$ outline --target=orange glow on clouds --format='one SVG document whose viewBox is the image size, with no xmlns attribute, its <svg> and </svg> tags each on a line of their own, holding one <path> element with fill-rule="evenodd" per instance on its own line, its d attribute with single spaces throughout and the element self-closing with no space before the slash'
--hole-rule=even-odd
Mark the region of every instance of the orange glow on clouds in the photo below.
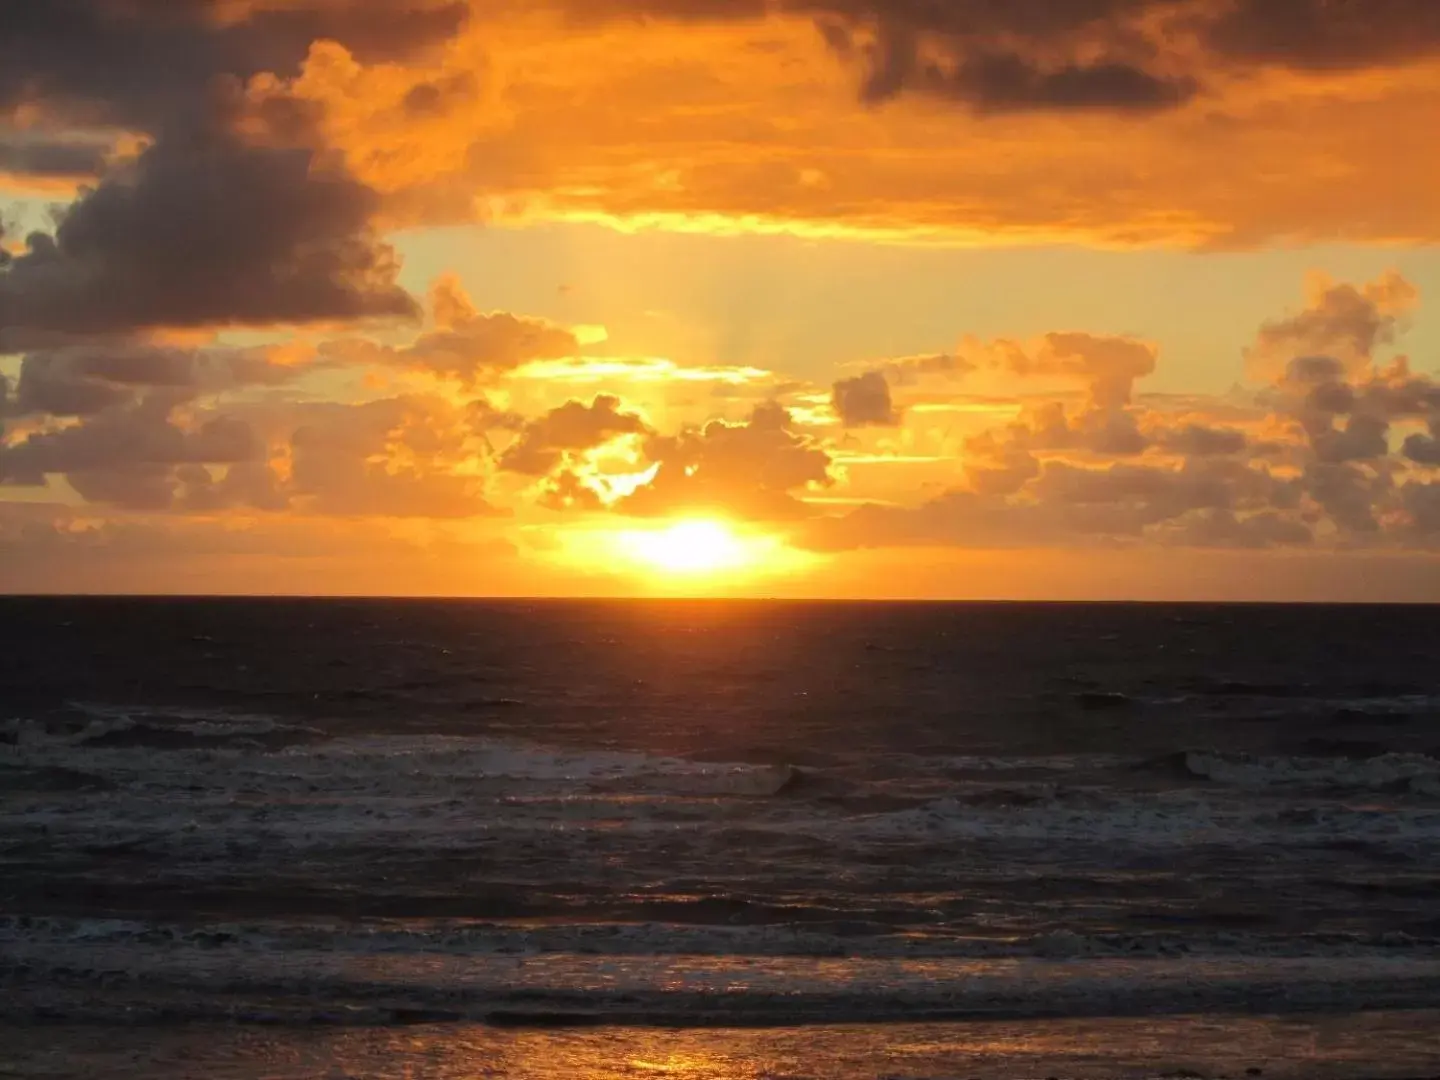
<svg viewBox="0 0 1440 1080">
<path fill-rule="evenodd" d="M 1412 168 L 1393 169 L 1386 150 L 1426 124 L 1440 98 L 1440 64 L 1432 59 L 1393 70 L 1256 72 L 1241 80 L 1216 70 L 1206 99 L 1139 120 L 1113 111 L 1019 112 L 998 119 L 910 96 L 886 102 L 884 109 L 856 108 L 853 76 L 806 18 L 621 22 L 562 19 L 544 6 L 495 5 L 439 55 L 413 64 L 363 64 L 335 42 L 316 43 L 298 78 L 256 77 L 249 89 L 257 108 L 282 97 L 316 109 L 324 139 L 354 173 L 386 196 L 385 220 L 404 224 L 475 219 L 524 225 L 555 221 L 718 235 L 753 234 L 974 246 L 1079 243 L 1117 249 L 1151 246 L 1202 248 L 1332 239 L 1410 243 L 1440 234 L 1440 199 L 1427 183 L 1433 150 L 1409 140 Z M 1214 183 L 1214 161 L 1229 160 L 1245 182 Z M 418 88 L 430 103 L 422 112 L 404 108 Z"/>
</svg>

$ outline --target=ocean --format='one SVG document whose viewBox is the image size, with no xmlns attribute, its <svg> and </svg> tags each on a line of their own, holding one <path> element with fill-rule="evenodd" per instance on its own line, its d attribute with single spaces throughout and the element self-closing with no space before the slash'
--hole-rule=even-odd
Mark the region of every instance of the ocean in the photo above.
<svg viewBox="0 0 1440 1080">
<path fill-rule="evenodd" d="M 794 603 L 710 601 L 467 601 L 0 599 L 0 1076 L 769 1078 L 1114 1077 L 1416 1077 L 1440 1071 L 1440 607 Z"/>
</svg>

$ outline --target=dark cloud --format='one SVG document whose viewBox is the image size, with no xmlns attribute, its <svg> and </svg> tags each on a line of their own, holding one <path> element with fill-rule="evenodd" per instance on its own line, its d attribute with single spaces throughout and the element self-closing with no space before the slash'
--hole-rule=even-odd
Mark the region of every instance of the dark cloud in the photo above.
<svg viewBox="0 0 1440 1080">
<path fill-rule="evenodd" d="M 610 395 L 600 395 L 588 406 L 578 401 L 571 401 L 526 425 L 517 440 L 501 455 L 500 464 L 503 469 L 525 475 L 542 476 L 553 471 L 567 456 L 600 447 L 621 435 L 646 433 L 650 430 L 641 417 L 636 414 L 622 411 L 620 399 Z"/>
<path fill-rule="evenodd" d="M 105 334 L 159 326 L 177 327 L 273 324 L 417 314 L 413 300 L 397 283 L 398 263 L 391 248 L 376 239 L 369 224 L 378 202 L 373 191 L 346 176 L 327 173 L 309 151 L 248 146 L 223 133 L 200 132 L 164 140 L 146 151 L 130 169 L 111 177 L 68 209 L 54 235 L 31 236 L 30 250 L 0 271 L 0 326 L 15 331 Z"/>
<path fill-rule="evenodd" d="M 830 456 L 806 437 L 794 431 L 788 411 L 772 401 L 758 406 L 744 425 L 716 421 L 673 437 L 655 436 L 647 442 L 646 456 L 660 467 L 652 481 L 618 504 L 621 511 L 639 516 L 661 516 L 676 513 L 727 513 L 754 520 L 776 520 L 804 515 L 807 509 L 792 493 L 806 488 L 831 486 Z"/>
<path fill-rule="evenodd" d="M 1189 457 L 1202 457 L 1241 454 L 1247 447 L 1249 441 L 1243 432 L 1228 428 L 1218 428 L 1192 423 L 1176 428 L 1165 430 L 1158 442 L 1167 451 Z"/>
<path fill-rule="evenodd" d="M 107 408 L 72 426 L 34 431 L 13 444 L 0 448 L 0 484 L 43 486 L 51 475 L 63 475 L 79 494 L 91 501 L 112 503 L 130 509 L 151 510 L 169 507 L 179 486 L 175 471 L 182 466 L 227 465 L 260 460 L 263 447 L 248 423 L 229 417 L 213 416 L 185 423 L 175 415 L 179 400 L 174 394 L 157 391 Z"/>
<path fill-rule="evenodd" d="M 7 137 L 0 130 L 0 173 L 14 176 L 73 180 L 92 179 L 99 176 L 104 169 L 110 146 L 86 140 L 58 138 L 46 139 Z"/>
<path fill-rule="evenodd" d="M 92 415 L 125 402 L 131 395 L 126 388 L 101 378 L 90 378 L 81 372 L 72 372 L 63 364 L 27 359 L 21 371 L 14 408 L 17 413 L 77 417 Z"/>
<path fill-rule="evenodd" d="M 1400 493 L 1402 506 L 1409 519 L 1409 527 L 1413 534 L 1429 545 L 1440 540 L 1440 481 L 1412 482 L 1405 484 Z"/>
<path fill-rule="evenodd" d="M 1277 66 L 1304 69 L 1354 69 L 1440 54 L 1440 9 L 1430 0 L 958 0 L 586 0 L 557 0 L 579 15 L 645 15 L 680 19 L 751 18 L 775 11 L 809 15 L 835 52 L 863 68 L 862 97 L 875 103 L 908 92 L 964 103 L 981 112 L 1100 110 L 1139 113 L 1182 106 L 1204 90 L 1207 77 L 1219 70 Z"/>
<path fill-rule="evenodd" d="M 1392 452 L 1391 427 L 1396 421 L 1426 418 L 1440 410 L 1440 384 L 1425 376 L 1413 374 L 1404 358 L 1387 368 L 1375 370 L 1365 350 L 1365 365 L 1347 364 L 1336 357 L 1306 356 L 1290 361 L 1284 377 L 1267 397 L 1276 412 L 1293 418 L 1305 436 L 1313 459 L 1321 463 L 1336 464 L 1384 459 Z M 1407 450 L 1413 444 L 1423 450 L 1423 436 L 1413 436 L 1406 443 Z"/>
<path fill-rule="evenodd" d="M 1306 492 L 1342 532 L 1363 537 L 1380 533 L 1380 524 L 1376 508 L 1393 489 L 1393 482 L 1388 470 L 1377 469 L 1343 461 L 1322 461 L 1310 465 L 1305 472 L 1304 485 Z"/>
<path fill-rule="evenodd" d="M 1312 438 L 1312 446 L 1318 461 L 1329 463 L 1370 460 L 1386 457 L 1390 451 L 1388 436 L 1389 424 L 1385 418 L 1376 416 L 1357 415 L 1351 417 L 1344 427 L 1330 430 L 1316 435 Z"/>
<path fill-rule="evenodd" d="M 832 406 L 843 424 L 848 427 L 865 427 L 869 426 L 890 427 L 898 426 L 903 418 L 893 403 L 889 384 L 883 372 L 873 371 L 857 377 L 835 382 L 832 393 Z"/>
<path fill-rule="evenodd" d="M 69 473 L 66 478 L 70 486 L 89 503 L 110 505 L 124 510 L 146 513 L 161 513 L 179 510 L 192 513 L 214 513 L 239 507 L 269 512 L 285 510 L 289 505 L 278 478 L 267 462 L 245 461 L 222 466 L 192 463 L 175 466 L 129 463 Z"/>
<path fill-rule="evenodd" d="M 1220 54 L 1238 60 L 1313 68 L 1353 68 L 1432 55 L 1440 48 L 1440 8 L 1430 0 L 1236 0 L 1228 5 L 1217 5 L 1221 14 L 1206 27 L 1206 41 Z"/>
<path fill-rule="evenodd" d="M 1138 524 L 1149 525 L 1179 517 L 1189 511 L 1269 508 L 1277 481 L 1267 472 L 1252 469 L 1246 464 L 1212 460 L 1187 461 L 1179 468 L 1144 465 L 1114 464 L 1101 468 L 1083 468 L 1059 462 L 1049 462 L 1032 489 L 1036 498 L 1045 503 L 1122 508 L 1132 511 Z"/>
<path fill-rule="evenodd" d="M 1428 435 L 1414 434 L 1408 437 L 1404 443 L 1403 452 L 1408 459 L 1418 464 L 1432 466 L 1440 466 L 1440 412 L 1430 418 Z"/>
<path fill-rule="evenodd" d="M 1147 15 L 1179 11 L 1178 0 L 955 0 L 751 0 L 735 3 L 718 0 L 570 0 L 569 7 L 579 15 L 634 14 L 683 18 L 752 18 L 771 10 L 810 15 L 834 51 L 863 66 L 862 98 L 877 103 L 908 91 L 965 103 L 987 113 L 1026 110 L 1091 110 L 1146 111 L 1178 105 L 1197 93 L 1198 83 L 1185 74 L 1166 70 L 1159 62 L 1160 49 L 1140 20 Z"/>
<path fill-rule="evenodd" d="M 467 17 L 469 5 L 461 0 L 399 0 L 379 4 L 370 0 L 298 0 L 288 3 L 235 3 L 228 0 L 0 0 L 0 111 L 31 101 L 86 119 L 155 131 L 202 101 L 217 76 L 247 77 L 260 72 L 293 75 L 314 41 L 336 40 L 364 60 L 397 59 L 453 37 Z"/>
<path fill-rule="evenodd" d="M 124 342 L 109 345 L 77 346 L 34 352 L 23 357 L 13 410 L 19 414 L 43 414 L 68 417 L 88 416 L 135 399 L 144 388 L 163 388 L 174 393 L 173 400 L 250 385 L 278 385 L 306 370 L 301 366 L 278 363 L 263 350 L 192 350 Z"/>
<path fill-rule="evenodd" d="M 0 171 L 63 176 L 101 176 L 100 183 L 64 212 L 54 235 L 37 234 L 0 274 L 0 322 L 9 348 L 66 335 L 123 333 L 140 328 L 271 324 L 415 315 L 415 304 L 396 283 L 396 258 L 370 228 L 381 203 L 375 192 L 321 160 L 306 144 L 306 122 L 294 103 L 270 102 L 254 120 L 287 139 L 287 146 L 250 144 L 236 135 L 244 104 L 241 81 L 261 72 L 290 77 L 316 41 L 337 41 L 366 62 L 401 58 L 453 38 L 470 12 L 463 0 L 281 0 L 0 0 L 0 120 L 22 105 L 40 118 L 45 132 L 68 132 L 40 137 L 0 131 Z M 139 159 L 105 170 L 105 149 L 75 133 L 120 127 L 150 137 L 153 144 Z"/>
<path fill-rule="evenodd" d="M 887 62 L 873 70 L 863 92 L 868 100 L 883 100 L 906 88 L 968 103 L 987 113 L 1039 110 L 1096 110 L 1149 111 L 1173 107 L 1189 99 L 1198 90 L 1194 79 L 1161 77 L 1131 65 L 1115 61 L 1090 64 L 1069 63 L 1048 69 L 1017 53 L 990 53 L 968 58 L 950 66 L 934 63 L 923 64 L 907 48 L 897 59 L 893 43 L 886 48 Z"/>
</svg>

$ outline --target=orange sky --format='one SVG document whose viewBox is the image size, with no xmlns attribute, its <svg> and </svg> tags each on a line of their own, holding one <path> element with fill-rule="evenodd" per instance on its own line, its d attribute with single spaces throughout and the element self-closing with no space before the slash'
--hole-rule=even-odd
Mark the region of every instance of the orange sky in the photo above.
<svg viewBox="0 0 1440 1080">
<path fill-rule="evenodd" d="M 0 590 L 73 591 L 1440 600 L 1440 322 L 1429 311 L 1440 280 L 1440 208 L 1428 121 L 1440 104 L 1440 13 L 1426 0 L 1377 0 L 1369 5 L 1253 0 L 744 0 L 409 0 L 75 0 L 0 30 Z"/>
</svg>

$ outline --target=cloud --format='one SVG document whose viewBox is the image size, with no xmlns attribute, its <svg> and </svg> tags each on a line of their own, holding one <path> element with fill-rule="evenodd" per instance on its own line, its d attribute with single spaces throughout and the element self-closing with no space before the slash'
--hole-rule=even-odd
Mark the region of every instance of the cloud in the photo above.
<svg viewBox="0 0 1440 1080">
<path fill-rule="evenodd" d="M 1312 279 L 1307 306 L 1295 315 L 1263 324 L 1255 343 L 1246 353 L 1248 375 L 1258 381 L 1269 381 L 1298 369 L 1290 367 L 1294 362 L 1323 364 L 1328 360 L 1338 364 L 1337 373 L 1359 374 L 1373 362 L 1376 347 L 1393 342 L 1405 316 L 1413 310 L 1418 298 L 1417 289 L 1397 273 L 1391 272 L 1364 286 L 1330 282 L 1321 276 Z"/>
<path fill-rule="evenodd" d="M 111 148 L 108 143 L 72 138 L 40 138 L 7 136 L 0 128 L 0 178 L 40 184 L 56 181 L 72 183 L 96 178 L 104 171 Z"/>
<path fill-rule="evenodd" d="M 1220 427 L 1205 421 L 1205 400 L 1149 397 L 1136 404 L 1135 382 L 1155 370 L 1157 352 L 1149 343 L 1079 334 L 1052 334 L 1034 344 L 969 342 L 966 352 L 980 365 L 1025 378 L 1082 383 L 1086 398 L 1078 410 L 1057 399 L 1030 405 L 1014 423 L 971 435 L 964 444 L 966 490 L 950 491 L 915 506 L 868 505 L 848 515 L 813 522 L 802 540 L 827 550 L 901 545 L 975 547 L 1125 545 L 1260 548 L 1279 546 L 1376 547 L 1428 546 L 1434 511 L 1423 470 L 1435 464 L 1435 431 L 1440 419 L 1440 385 L 1400 358 L 1383 367 L 1374 359 L 1378 343 L 1393 341 L 1401 328 L 1398 315 L 1415 305 L 1414 289 L 1396 274 L 1365 285 L 1323 283 L 1304 313 L 1261 325 L 1249 357 L 1289 358 L 1280 376 L 1246 408 L 1219 409 L 1237 425 Z M 1398 424 L 1413 430 L 1402 442 L 1393 432 Z"/>
<path fill-rule="evenodd" d="M 23 433 L 0 445 L 0 484 L 39 486 L 58 475 L 85 501 L 137 512 L 210 513 L 241 509 L 323 516 L 461 518 L 496 514 L 484 497 L 492 455 L 485 432 L 514 422 L 481 402 L 459 405 L 438 397 L 414 395 L 353 404 L 291 400 L 283 396 L 233 400 L 231 395 L 259 388 L 278 390 L 311 366 L 291 362 L 294 353 L 214 348 L 189 350 L 129 343 L 108 346 L 74 347 L 26 355 L 15 393 L 0 412 L 21 419 Z"/>
<path fill-rule="evenodd" d="M 176 415 L 180 401 L 172 394 L 158 391 L 106 406 L 79 424 L 35 431 L 0 449 L 0 484 L 43 486 L 51 475 L 61 475 L 85 499 L 137 510 L 159 510 L 171 506 L 180 488 L 179 468 L 189 466 L 231 465 L 259 461 L 264 450 L 248 423 L 221 415 L 184 421 Z"/>
<path fill-rule="evenodd" d="M 588 406 L 578 401 L 571 401 L 524 426 L 517 440 L 500 457 L 500 466 L 507 470 L 530 476 L 542 476 L 553 471 L 567 456 L 595 449 L 622 435 L 647 433 L 650 429 L 638 414 L 621 411 L 620 399 L 610 395 L 600 395 Z"/>
<path fill-rule="evenodd" d="M 367 0 L 48 0 L 42 3 L 8 0 L 0 5 L 0 111 L 38 99 L 54 109 L 152 132 L 201 100 L 217 76 L 248 77 L 260 72 L 292 73 L 316 40 L 334 40 L 368 60 L 400 59 L 452 38 L 464 24 L 470 6 L 460 0 L 402 0 L 391 4 Z"/>
<path fill-rule="evenodd" d="M 1278 413 L 1294 419 L 1305 439 L 1315 462 L 1338 464 L 1386 459 L 1392 453 L 1391 426 L 1397 422 L 1422 420 L 1440 411 L 1440 386 L 1428 377 L 1413 374 L 1403 356 L 1387 367 L 1377 368 L 1367 346 L 1375 335 L 1365 330 L 1356 344 L 1355 334 L 1341 334 L 1332 342 L 1343 356 L 1301 356 L 1291 360 L 1282 378 L 1266 397 Z M 1422 457 L 1410 460 L 1423 463 L 1425 436 L 1411 435 L 1404 445 L 1420 449 Z M 1260 333 L 1263 341 L 1274 327 L 1269 323 Z M 1376 325 L 1375 320 L 1361 319 L 1361 325 Z M 1409 289 L 1402 279 L 1396 285 Z"/>
<path fill-rule="evenodd" d="M 1430 418 L 1428 435 L 1416 434 L 1409 436 L 1404 443 L 1404 455 L 1415 463 L 1432 466 L 1440 466 L 1440 411 Z"/>
<path fill-rule="evenodd" d="M 277 79 L 253 78 L 244 89 L 251 106 L 304 116 L 306 131 L 382 197 L 387 223 L 566 220 L 633 227 L 941 238 L 972 244 L 1069 243 L 1237 248 L 1323 240 L 1409 241 L 1440 236 L 1440 196 L 1424 183 L 1432 153 L 1406 136 L 1426 123 L 1440 97 L 1440 50 L 1401 77 L 1351 68 L 1252 60 L 1220 50 L 1207 32 L 1232 0 L 1091 1 L 1064 8 L 956 0 L 940 4 L 803 0 L 769 3 L 646 3 L 641 0 L 493 0 L 446 46 L 396 64 L 374 64 L 320 38 L 300 65 L 276 64 Z M 1244 186 L 1205 182 L 1218 159 L 1251 178 Z M 1387 168 L 1386 146 L 1405 145 L 1410 169 Z M 1314 176 L 1336 176 L 1345 183 L 1313 184 Z"/>
<path fill-rule="evenodd" d="M 174 393 L 173 400 L 252 385 L 279 385 L 303 372 L 306 367 L 288 362 L 281 353 L 264 350 L 217 349 L 197 350 L 122 341 L 113 344 L 63 347 L 32 352 L 23 356 L 13 409 L 17 415 L 42 414 L 65 417 L 87 417 L 136 398 L 144 388 L 163 388 Z"/>
<path fill-rule="evenodd" d="M 1249 440 L 1244 432 L 1231 428 L 1220 428 L 1188 422 L 1182 426 L 1163 430 L 1156 442 L 1168 451 L 1186 457 L 1206 457 L 1238 454 L 1246 450 Z"/>
<path fill-rule="evenodd" d="M 570 469 L 563 469 L 546 481 L 541 490 L 539 504 L 544 508 L 557 511 L 601 511 L 606 505 L 597 490 L 576 472 Z"/>
<path fill-rule="evenodd" d="M 958 380 L 974 371 L 977 365 L 969 359 L 953 354 L 932 354 L 897 358 L 886 361 L 877 368 L 891 385 L 906 386 L 927 379 Z"/>
<path fill-rule="evenodd" d="M 977 363 L 1025 379 L 1055 379 L 1083 384 L 1087 396 L 1080 409 L 1068 409 L 1062 401 L 1052 400 L 1028 408 L 1002 432 L 989 431 L 965 440 L 966 474 L 974 491 L 1009 496 L 1037 477 L 1041 470 L 1036 455 L 1043 452 L 1080 451 L 1105 456 L 1134 456 L 1148 450 L 1156 433 L 1143 431 L 1131 406 L 1136 381 L 1153 373 L 1159 352 L 1154 344 L 1130 338 L 1074 333 L 1051 333 L 1031 345 L 1005 340 L 988 343 L 969 341 L 966 347 L 978 357 Z"/>
<path fill-rule="evenodd" d="M 79 0 L 27 5 L 14 0 L 0 12 L 0 116 L 36 113 L 45 138 L 118 128 L 168 141 L 223 98 L 267 139 L 282 131 L 374 192 L 385 224 L 556 218 L 687 228 L 942 235 L 971 243 L 1027 241 L 1234 247 L 1311 240 L 1410 240 L 1440 237 L 1440 197 L 1427 186 L 1428 150 L 1409 141 L 1410 168 L 1392 168 L 1385 153 L 1434 113 L 1440 53 L 1429 8 L 1388 0 L 1360 19 L 1325 0 L 1022 0 L 1004 4 L 978 0 L 780 0 L 739 3 L 649 0 L 584 0 L 374 3 L 369 0 L 288 0 L 284 2 Z M 1241 187 L 1201 182 L 1216 159 L 1253 178 Z M 1370 68 L 1405 63 L 1406 77 L 1365 78 Z M 836 57 L 851 71 L 850 86 L 835 85 Z M 858 70 L 862 98 L 880 109 L 856 106 L 853 73 Z M 1307 183 L 1342 168 L 1345 183 Z M 643 130 L 627 121 L 643 109 Z"/>
<path fill-rule="evenodd" d="M 776 520 L 806 515 L 807 509 L 792 493 L 809 488 L 824 488 L 833 484 L 830 455 L 793 428 L 789 412 L 773 401 L 756 407 L 745 424 L 735 424 L 717 420 L 675 436 L 654 436 L 646 443 L 646 457 L 658 467 L 654 478 L 618 504 L 619 511 L 638 516 L 658 516 L 703 513 L 732 514 L 746 520 Z"/>
<path fill-rule="evenodd" d="M 1159 352 L 1154 344 L 1130 338 L 1071 332 L 1046 334 L 1032 349 L 1006 340 L 988 347 L 992 364 L 1022 377 L 1043 376 L 1067 378 L 1083 383 L 1088 390 L 1092 407 L 1102 412 L 1127 406 L 1131 401 L 1135 382 L 1154 373 Z"/>
<path fill-rule="evenodd" d="M 1401 489 L 1400 496 L 1403 507 L 1408 517 L 1408 528 L 1424 543 L 1430 544 L 1440 540 L 1440 481 L 1409 482 Z"/>
<path fill-rule="evenodd" d="M 833 386 L 832 405 L 843 424 L 848 427 L 897 427 L 901 422 L 901 415 L 892 402 L 889 383 L 881 371 L 872 371 L 854 378 L 837 381 Z"/>
<path fill-rule="evenodd" d="M 1155 29 L 1144 17 L 1176 10 L 1174 0 L 1013 0 L 1005 5 L 969 0 L 940 4 L 914 0 L 786 0 L 733 4 L 687 0 L 626 0 L 595 5 L 572 0 L 574 10 L 696 18 L 754 18 L 770 10 L 811 16 L 836 54 L 863 67 L 862 99 L 875 104 L 908 92 L 964 103 L 986 113 L 1025 110 L 1109 110 L 1142 112 L 1181 105 L 1197 91 L 1197 82 L 1186 74 L 1164 70 L 1157 60 Z"/>
<path fill-rule="evenodd" d="M 1229 509 L 1209 508 L 1180 516 L 1152 532 L 1152 538 L 1158 542 L 1189 548 L 1266 549 L 1280 547 L 1303 547 L 1313 543 L 1314 537 L 1311 529 L 1305 522 L 1275 511 L 1261 511 L 1241 517 Z"/>
<path fill-rule="evenodd" d="M 1294 501 L 1287 483 L 1245 462 L 1189 461 L 1178 467 L 1113 463 L 1100 468 L 1080 467 L 1056 461 L 1037 462 L 1016 486 L 948 492 L 916 507 L 867 506 L 845 517 L 815 522 L 804 541 L 823 550 L 903 546 L 976 548 L 1065 547 L 1101 544 L 1157 542 L 1225 545 L 1242 536 L 1248 548 L 1265 535 L 1273 542 L 1309 542 L 1310 530 L 1294 515 L 1277 511 L 1276 504 Z M 1218 527 L 1233 520 L 1233 528 Z M 1262 524 L 1249 524 L 1260 515 Z"/>
<path fill-rule="evenodd" d="M 200 132 L 161 141 L 67 209 L 54 235 L 32 235 L 29 250 L 0 271 L 0 325 L 12 331 L 112 334 L 153 327 L 235 326 L 416 315 L 416 304 L 397 284 L 398 263 L 391 248 L 375 237 L 368 222 L 378 207 L 374 192 L 346 176 L 327 173 L 310 151 L 248 146 L 227 134 Z"/>
<path fill-rule="evenodd" d="M 297 512 L 336 516 L 447 519 L 494 515 L 498 512 L 484 498 L 485 473 L 474 466 L 483 463 L 487 451 L 468 411 L 435 397 L 408 395 L 356 405 L 314 405 L 303 408 L 289 441 L 290 479 L 286 489 Z"/>
<path fill-rule="evenodd" d="M 460 33 L 470 6 L 457 0 L 415 0 L 394 4 L 339 0 L 61 0 L 47 4 L 0 3 L 0 173 L 99 179 L 62 213 L 53 234 L 38 233 L 0 271 L 0 322 L 9 348 L 70 335 L 114 335 L 155 328 L 249 326 L 415 316 L 417 306 L 397 283 L 397 257 L 373 229 L 383 203 L 373 188 L 347 174 L 315 141 L 310 116 L 281 102 L 252 108 L 243 81 L 294 75 L 316 40 L 335 41 L 369 62 L 418 58 Z M 110 157 L 117 140 L 145 148 L 135 157 Z"/>
<path fill-rule="evenodd" d="M 1327 69 L 1366 66 L 1413 59 L 1440 51 L 1440 10 L 1427 0 L 1367 0 L 1363 4 L 1337 3 L 1332 0 L 1242 0 L 1228 5 L 1210 5 L 1218 13 L 1206 30 L 1206 42 L 1222 55 L 1251 63 L 1268 63 Z"/>
<path fill-rule="evenodd" d="M 778 0 L 729 3 L 711 0 L 569 0 L 576 11 L 699 19 L 750 19 L 777 12 L 810 16 L 836 53 L 865 67 L 862 98 L 875 103 L 907 91 L 964 103 L 984 112 L 1099 109 L 1140 112 L 1181 107 L 1203 90 L 1213 75 L 1230 67 L 1274 67 L 1323 70 L 1360 69 L 1440 54 L 1440 16 L 1428 0 L 1375 0 L 1362 4 L 1317 0 L 1011 0 L 1005 4 L 978 0 Z"/>
<path fill-rule="evenodd" d="M 340 362 L 375 363 L 456 379 L 470 385 L 536 361 L 559 360 L 577 356 L 582 347 L 573 332 L 540 320 L 524 318 L 502 312 L 481 314 L 455 277 L 448 275 L 439 279 L 431 289 L 432 328 L 404 347 L 379 347 L 365 340 L 335 343 L 324 349 L 325 356 Z"/>
</svg>

